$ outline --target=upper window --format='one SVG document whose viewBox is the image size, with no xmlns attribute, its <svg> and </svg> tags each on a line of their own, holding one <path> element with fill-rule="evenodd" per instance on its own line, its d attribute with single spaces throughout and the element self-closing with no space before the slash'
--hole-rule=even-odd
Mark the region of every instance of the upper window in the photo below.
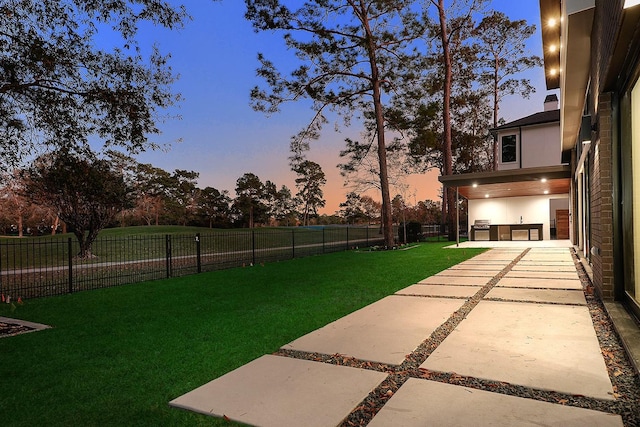
<svg viewBox="0 0 640 427">
<path fill-rule="evenodd" d="M 501 143 L 501 153 L 502 163 L 511 163 L 516 162 L 517 158 L 517 135 L 508 135 L 502 136 Z"/>
</svg>

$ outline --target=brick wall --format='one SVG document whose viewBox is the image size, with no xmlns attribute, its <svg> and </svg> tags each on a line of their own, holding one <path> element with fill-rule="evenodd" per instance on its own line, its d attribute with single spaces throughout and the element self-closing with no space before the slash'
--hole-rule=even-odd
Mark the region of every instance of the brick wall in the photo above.
<svg viewBox="0 0 640 427">
<path fill-rule="evenodd" d="M 591 257 L 593 271 L 594 285 L 601 298 L 607 300 L 612 300 L 614 296 L 613 236 L 613 218 L 612 143 L 612 116 L 611 93 L 601 93 L 598 100 L 596 121 L 598 125 L 598 137 L 591 153 L 591 166 L 592 174 L 590 183 L 591 199 L 591 244 L 599 249 L 600 253 Z"/>
</svg>

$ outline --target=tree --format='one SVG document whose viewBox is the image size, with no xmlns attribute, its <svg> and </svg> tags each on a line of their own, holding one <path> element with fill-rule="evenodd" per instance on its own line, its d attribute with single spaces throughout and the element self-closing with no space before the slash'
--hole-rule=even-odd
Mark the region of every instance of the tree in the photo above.
<svg viewBox="0 0 640 427">
<path fill-rule="evenodd" d="M 196 181 L 199 176 L 198 172 L 176 169 L 171 175 L 166 188 L 167 193 L 167 199 L 166 206 L 169 208 L 173 223 L 180 223 L 185 227 L 193 216 L 197 208 L 198 199 L 200 190 L 197 188 Z"/>
<path fill-rule="evenodd" d="M 228 226 L 230 223 L 230 211 L 229 207 L 231 200 L 226 190 L 220 191 L 212 187 L 207 187 L 200 191 L 200 196 L 198 200 L 198 214 L 205 219 L 211 229 L 215 223 L 218 226 Z"/>
<path fill-rule="evenodd" d="M 94 158 L 85 158 L 66 152 L 38 157 L 27 173 L 27 189 L 37 202 L 52 205 L 58 209 L 60 217 L 75 235 L 80 245 L 79 258 L 84 259 L 93 257 L 91 247 L 101 230 L 111 222 L 124 207 L 131 206 L 130 190 L 126 185 L 121 174 L 113 169 L 108 161 Z"/>
<path fill-rule="evenodd" d="M 26 184 L 24 179 L 21 175 L 19 170 L 15 169 L 12 173 L 4 173 L 0 176 L 4 184 L 0 189 L 0 210 L 5 217 L 10 220 L 11 224 L 17 226 L 18 237 L 23 237 L 25 217 L 31 206 L 31 202 L 26 196 L 25 188 Z"/>
<path fill-rule="evenodd" d="M 135 207 L 135 213 L 140 218 L 148 225 L 154 224 L 159 226 L 160 220 L 160 216 L 164 210 L 167 200 L 169 196 L 168 189 L 171 179 L 171 174 L 163 169 L 155 167 L 150 164 L 138 164 L 136 169 L 134 189 Z"/>
<path fill-rule="evenodd" d="M 348 224 L 356 224 L 367 218 L 364 212 L 362 203 L 361 196 L 353 192 L 349 192 L 346 196 L 345 202 L 340 203 L 339 207 L 341 208 L 340 213 L 347 223 Z"/>
<path fill-rule="evenodd" d="M 383 211 L 382 220 L 385 244 L 392 247 L 394 241 L 392 226 L 386 152 L 384 95 L 391 91 L 401 69 L 400 57 L 412 37 L 410 33 L 411 27 L 400 25 L 413 0 L 319 0 L 306 2 L 298 10 L 292 10 L 277 0 L 246 0 L 248 17 L 257 31 L 277 30 L 285 32 L 285 41 L 289 49 L 293 50 L 302 63 L 288 78 L 283 77 L 271 62 L 259 54 L 261 66 L 257 73 L 269 83 L 270 92 L 256 88 L 251 92 L 255 108 L 260 111 L 275 112 L 283 102 L 305 98 L 312 99 L 315 115 L 310 124 L 292 139 L 293 164 L 302 161 L 310 139 L 317 138 L 322 127 L 326 121 L 325 110 L 333 110 L 344 115 L 347 122 L 357 112 L 372 122 L 376 140 Z"/>
<path fill-rule="evenodd" d="M 88 137 L 95 135 L 104 140 L 106 146 L 121 146 L 133 153 L 155 146 L 147 140 L 148 134 L 160 133 L 155 123 L 159 120 L 159 111 L 175 103 L 179 97 L 170 91 L 174 76 L 165 57 L 155 47 L 145 56 L 135 37 L 139 25 L 145 21 L 171 29 L 180 28 L 188 17 L 183 6 L 176 8 L 163 0 L 86 1 L 82 0 L 7 0 L 0 3 L 0 14 L 3 18 L 0 33 L 0 166 L 5 168 L 20 161 L 26 155 L 46 146 L 52 149 L 89 153 Z M 101 40 L 122 40 L 122 45 L 99 49 L 96 39 L 104 34 Z"/>
<path fill-rule="evenodd" d="M 361 204 L 363 213 L 366 217 L 369 224 L 375 219 L 379 219 L 381 214 L 382 207 L 380 202 L 374 200 L 371 196 L 363 195 L 360 199 Z"/>
<path fill-rule="evenodd" d="M 488 88 L 492 98 L 493 120 L 493 128 L 498 127 L 500 101 L 505 96 L 518 93 L 527 99 L 535 90 L 528 79 L 518 79 L 511 77 L 528 69 L 542 65 L 542 60 L 537 56 L 529 54 L 525 51 L 525 41 L 534 34 L 536 29 L 535 25 L 528 25 L 526 20 L 511 21 L 503 12 L 493 11 L 475 27 L 474 34 L 481 43 L 479 56 L 483 69 L 481 76 L 481 83 Z M 493 146 L 493 169 L 496 170 L 498 153 L 497 142 L 494 137 Z"/>
<path fill-rule="evenodd" d="M 287 186 L 283 185 L 280 190 L 276 192 L 272 213 L 276 221 L 287 226 L 296 224 L 297 211 L 296 210 L 296 201 L 292 195 L 291 191 Z"/>
<path fill-rule="evenodd" d="M 234 201 L 234 206 L 240 211 L 243 216 L 243 221 L 249 228 L 253 228 L 256 222 L 263 221 L 268 210 L 267 206 L 263 203 L 264 195 L 264 185 L 257 175 L 250 173 L 246 173 L 236 181 L 236 197 Z"/>
<path fill-rule="evenodd" d="M 317 215 L 318 208 L 324 207 L 326 202 L 323 197 L 322 187 L 326 182 L 326 177 L 320 165 L 314 162 L 308 160 L 304 160 L 293 167 L 292 169 L 298 176 L 295 181 L 298 192 L 296 196 L 299 200 L 301 205 L 301 213 L 303 220 L 303 225 L 309 225 L 309 215 Z"/>
</svg>

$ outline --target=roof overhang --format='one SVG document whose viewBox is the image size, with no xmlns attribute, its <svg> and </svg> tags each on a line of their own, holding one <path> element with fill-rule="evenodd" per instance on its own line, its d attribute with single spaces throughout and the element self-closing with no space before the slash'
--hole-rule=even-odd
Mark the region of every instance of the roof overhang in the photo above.
<svg viewBox="0 0 640 427">
<path fill-rule="evenodd" d="M 560 89 L 561 97 L 561 142 L 563 151 L 572 149 L 576 144 L 580 130 L 589 80 L 591 65 L 591 36 L 595 6 L 595 0 L 540 0 L 541 17 L 546 80 L 548 89 Z M 550 20 L 555 20 L 555 25 L 549 25 Z M 554 45 L 559 53 L 552 52 Z"/>
<path fill-rule="evenodd" d="M 636 3 L 626 0 L 624 5 L 624 9 L 618 37 L 609 66 L 603 86 L 600 90 L 607 91 L 619 90 L 618 85 L 626 83 L 620 79 L 619 71 L 627 67 L 631 67 L 631 64 L 626 64 L 627 61 L 635 61 L 634 56 L 630 54 L 630 47 L 635 38 L 637 40 L 638 23 L 640 20 L 640 3 Z"/>
<path fill-rule="evenodd" d="M 569 165 L 552 166 L 498 171 L 441 176 L 437 178 L 446 187 L 458 189 L 459 194 L 469 200 L 493 198 L 536 196 L 559 194 L 569 194 L 571 182 L 571 170 Z"/>
</svg>

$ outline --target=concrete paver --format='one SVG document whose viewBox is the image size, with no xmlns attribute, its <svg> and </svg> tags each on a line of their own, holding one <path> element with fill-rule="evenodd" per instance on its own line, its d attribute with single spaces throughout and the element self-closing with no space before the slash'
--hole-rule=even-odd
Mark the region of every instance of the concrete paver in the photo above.
<svg viewBox="0 0 640 427">
<path fill-rule="evenodd" d="M 507 277 L 498 280 L 497 287 L 531 288 L 565 289 L 571 289 L 582 290 L 582 284 L 579 279 L 559 279 L 555 280 L 551 279 Z"/>
<path fill-rule="evenodd" d="M 448 319 L 450 315 L 464 304 L 464 300 L 454 299 L 413 297 L 393 295 L 374 303 L 306 335 L 282 347 L 283 349 L 330 354 L 337 353 L 369 361 L 394 364 L 402 364 L 406 355 L 410 353 L 431 334 L 431 332 Z"/>
<path fill-rule="evenodd" d="M 480 286 L 456 286 L 438 285 L 418 284 L 407 287 L 395 293 L 398 295 L 417 295 L 426 296 L 459 297 L 469 298 L 476 294 L 482 287 Z"/>
<path fill-rule="evenodd" d="M 439 272 L 434 276 L 446 276 L 469 277 L 485 277 L 489 278 L 494 276 L 499 273 L 502 269 L 497 269 L 493 271 L 479 270 L 464 270 L 449 269 Z"/>
<path fill-rule="evenodd" d="M 410 378 L 396 393 L 367 426 L 372 427 L 402 426 L 409 427 L 440 426 L 438 427 L 479 426 L 510 427 L 515 426 L 552 426 L 575 427 L 591 426 L 608 427 L 623 427 L 621 417 L 591 410 L 565 406 L 468 388 L 464 387 Z"/>
<path fill-rule="evenodd" d="M 574 268 L 574 271 L 570 272 L 532 271 L 510 271 L 504 276 L 507 277 L 531 278 L 548 279 L 572 279 L 577 280 L 580 278 Z"/>
<path fill-rule="evenodd" d="M 214 416 L 223 417 L 249 424 L 263 426 L 313 426 L 324 427 L 338 425 L 362 399 L 382 381 L 386 378 L 386 374 L 378 372 L 271 355 L 265 355 L 170 402 L 172 406 Z"/>
<path fill-rule="evenodd" d="M 510 262 L 519 255 L 523 251 L 506 253 L 504 252 L 495 253 L 491 251 L 476 256 L 472 258 L 473 260 L 496 261 L 506 261 Z"/>
<path fill-rule="evenodd" d="M 604 399 L 612 399 L 613 390 L 587 307 L 488 301 L 481 301 L 420 367 L 427 369 L 507 382 L 539 389 L 552 390 Z"/>
<path fill-rule="evenodd" d="M 444 276 L 439 276 L 431 276 L 425 279 L 420 281 L 419 284 L 434 284 L 456 286 L 484 286 L 493 277 L 466 277 Z"/>
<path fill-rule="evenodd" d="M 573 262 L 573 258 L 568 252 L 564 253 L 537 253 L 531 251 L 524 256 L 523 255 L 522 261 L 535 261 L 539 262 L 554 261 L 558 261 Z"/>
<path fill-rule="evenodd" d="M 587 303 L 583 291 L 581 290 L 536 289 L 495 287 L 484 297 L 487 299 L 499 299 L 529 302 L 556 303 L 559 304 L 571 304 L 586 305 Z"/>
<path fill-rule="evenodd" d="M 550 260 L 535 260 L 521 259 L 518 263 L 518 265 L 524 265 L 547 266 L 559 265 L 562 266 L 573 266 L 576 264 L 571 260 L 556 260 L 558 259 Z"/>
<path fill-rule="evenodd" d="M 575 272 L 576 270 L 574 264 L 558 265 L 532 265 L 518 262 L 519 263 L 512 267 L 511 271 L 533 271 L 542 272 L 540 271 L 549 272 Z"/>
<path fill-rule="evenodd" d="M 506 265 L 485 264 L 479 263 L 460 263 L 447 270 L 484 270 L 493 272 L 494 275 L 503 270 Z"/>
</svg>

